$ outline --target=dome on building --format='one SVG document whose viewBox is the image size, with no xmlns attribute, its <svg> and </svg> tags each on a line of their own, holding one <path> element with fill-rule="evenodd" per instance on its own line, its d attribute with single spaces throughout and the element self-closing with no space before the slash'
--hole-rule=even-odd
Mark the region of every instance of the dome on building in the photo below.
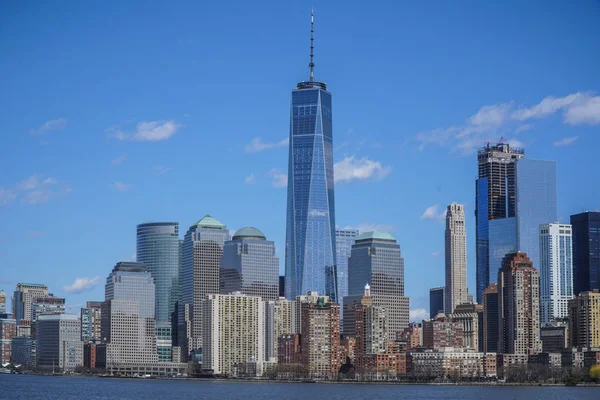
<svg viewBox="0 0 600 400">
<path fill-rule="evenodd" d="M 357 241 L 370 239 L 377 240 L 382 240 L 395 241 L 396 239 L 391 235 L 387 233 L 381 232 L 371 231 L 373 232 L 366 232 L 360 235 L 356 240 Z"/>
<path fill-rule="evenodd" d="M 235 240 L 245 238 L 251 238 L 263 240 L 267 240 L 264 234 L 258 229 L 254 227 L 245 227 L 239 230 L 234 234 L 232 239 Z"/>
</svg>

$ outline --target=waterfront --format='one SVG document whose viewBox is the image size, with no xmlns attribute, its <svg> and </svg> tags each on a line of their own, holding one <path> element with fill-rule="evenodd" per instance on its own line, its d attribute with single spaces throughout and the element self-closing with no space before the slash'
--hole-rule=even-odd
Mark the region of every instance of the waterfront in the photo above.
<svg viewBox="0 0 600 400">
<path fill-rule="evenodd" d="M 315 399 L 341 400 L 392 399 L 454 399 L 458 400 L 486 398 L 488 400 L 573 400 L 596 399 L 600 397 L 600 387 L 526 387 L 504 386 L 461 386 L 358 384 L 321 384 L 221 381 L 135 379 L 113 379 L 90 377 L 70 376 L 0 375 L 0 399 L 42 399 L 46 400 L 79 399 L 83 400 L 118 399 L 206 399 L 232 400 L 237 399 Z"/>
</svg>

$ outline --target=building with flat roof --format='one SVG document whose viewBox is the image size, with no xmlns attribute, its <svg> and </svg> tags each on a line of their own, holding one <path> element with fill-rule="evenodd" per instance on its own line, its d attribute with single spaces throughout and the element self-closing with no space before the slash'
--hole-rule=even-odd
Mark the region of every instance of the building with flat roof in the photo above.
<svg viewBox="0 0 600 400">
<path fill-rule="evenodd" d="M 51 314 L 49 315 L 40 315 L 36 323 L 37 336 L 36 339 L 36 359 L 37 367 L 44 369 L 55 368 L 62 371 L 73 370 L 77 367 L 83 365 L 83 344 L 81 340 L 81 325 L 80 320 L 77 315 L 67 314 Z"/>
</svg>

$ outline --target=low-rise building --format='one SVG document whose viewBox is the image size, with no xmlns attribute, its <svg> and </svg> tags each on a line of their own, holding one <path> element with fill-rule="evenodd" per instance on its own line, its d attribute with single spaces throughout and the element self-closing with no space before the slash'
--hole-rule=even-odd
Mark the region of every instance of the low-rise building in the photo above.
<svg viewBox="0 0 600 400">
<path fill-rule="evenodd" d="M 458 348 L 462 348 L 464 345 L 464 334 L 462 322 L 454 322 L 449 318 L 442 314 L 439 314 L 435 319 L 423 321 L 423 348 L 436 350 L 447 347 Z"/>
<path fill-rule="evenodd" d="M 461 378 L 470 378 L 495 377 L 497 373 L 496 368 L 496 354 L 466 351 L 460 349 L 448 348 L 444 348 L 439 351 L 428 350 L 421 352 L 412 352 L 411 355 L 412 360 L 411 364 L 413 373 L 417 376 Z"/>
</svg>

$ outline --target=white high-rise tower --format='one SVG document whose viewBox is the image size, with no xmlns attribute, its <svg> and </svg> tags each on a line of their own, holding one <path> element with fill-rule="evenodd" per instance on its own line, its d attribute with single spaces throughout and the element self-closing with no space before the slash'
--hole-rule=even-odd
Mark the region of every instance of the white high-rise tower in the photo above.
<svg viewBox="0 0 600 400">
<path fill-rule="evenodd" d="M 446 219 L 445 242 L 445 280 L 446 284 L 445 309 L 447 313 L 452 313 L 457 305 L 462 304 L 467 302 L 466 255 L 466 233 L 464 207 L 462 204 L 452 204 L 447 207 Z"/>
<path fill-rule="evenodd" d="M 572 228 L 570 224 L 551 223 L 540 225 L 540 263 L 539 268 L 541 280 L 540 289 L 541 320 L 542 324 L 547 324 L 558 318 L 564 318 L 568 316 L 568 301 L 573 298 L 573 268 L 572 245 Z"/>
</svg>

